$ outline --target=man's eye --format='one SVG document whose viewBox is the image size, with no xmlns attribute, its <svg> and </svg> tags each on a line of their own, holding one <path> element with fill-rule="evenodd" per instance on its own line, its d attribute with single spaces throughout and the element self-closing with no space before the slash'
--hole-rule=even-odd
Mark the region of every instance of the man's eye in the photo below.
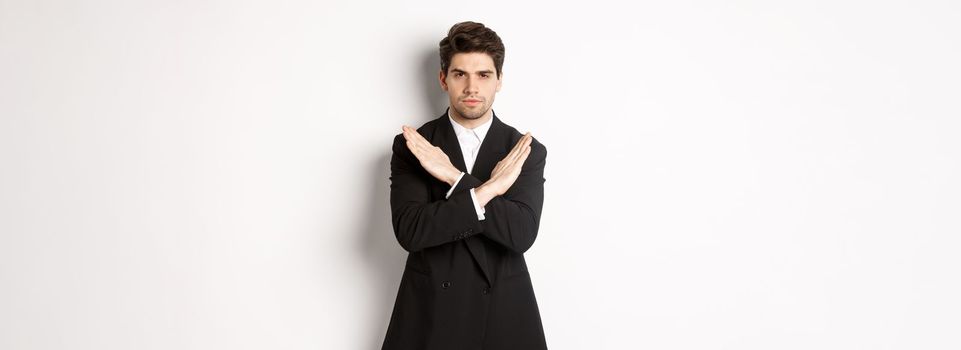
<svg viewBox="0 0 961 350">
<path fill-rule="evenodd" d="M 485 74 L 480 75 L 484 78 L 488 78 L 489 76 L 486 74 Z"/>
</svg>

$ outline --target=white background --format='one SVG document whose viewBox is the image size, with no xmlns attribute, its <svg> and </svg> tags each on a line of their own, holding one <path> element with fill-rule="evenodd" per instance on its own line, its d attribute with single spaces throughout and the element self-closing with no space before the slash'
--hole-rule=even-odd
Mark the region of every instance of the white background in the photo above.
<svg viewBox="0 0 961 350">
<path fill-rule="evenodd" d="M 591 1 L 580 4 L 505 2 L 141 1 L 0 1 L 0 349 L 380 349 L 406 255 L 392 235 L 388 199 L 390 142 L 402 124 L 418 126 L 442 114 L 447 102 L 436 81 L 438 43 L 452 24 L 464 20 L 482 21 L 498 32 L 507 46 L 504 85 L 493 107 L 506 123 L 533 134 L 548 147 L 546 197 L 538 240 L 526 255 L 551 349 L 961 349 L 961 237 L 961 67 L 961 5 L 955 1 L 654 2 L 637 4 Z"/>
</svg>

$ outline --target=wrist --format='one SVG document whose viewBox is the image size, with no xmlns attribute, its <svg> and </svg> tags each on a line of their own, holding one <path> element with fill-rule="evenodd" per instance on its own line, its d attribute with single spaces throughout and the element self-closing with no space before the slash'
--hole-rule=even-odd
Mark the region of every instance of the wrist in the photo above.
<svg viewBox="0 0 961 350">
<path fill-rule="evenodd" d="M 449 171 L 449 175 L 447 177 L 446 181 L 448 185 L 453 186 L 461 176 L 461 171 L 455 168 L 451 168 Z"/>
<path fill-rule="evenodd" d="M 487 206 L 485 205 L 496 196 L 496 194 L 488 183 L 486 183 L 474 188 L 474 193 L 478 202 L 481 207 Z"/>
<path fill-rule="evenodd" d="M 482 191 L 485 195 L 492 198 L 503 194 L 499 190 L 499 186 L 495 183 L 491 181 L 488 181 L 477 187 L 476 190 Z"/>
</svg>

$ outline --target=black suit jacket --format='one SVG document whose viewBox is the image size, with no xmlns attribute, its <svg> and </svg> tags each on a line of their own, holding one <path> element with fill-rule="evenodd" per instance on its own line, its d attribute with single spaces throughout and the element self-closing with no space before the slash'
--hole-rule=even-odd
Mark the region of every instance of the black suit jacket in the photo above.
<svg viewBox="0 0 961 350">
<path fill-rule="evenodd" d="M 546 148 L 535 139 L 531 144 L 531 151 L 517 180 L 504 195 L 496 197 L 485 205 L 485 220 L 478 220 L 469 191 L 487 181 L 493 168 L 512 148 L 523 135 L 514 128 L 505 124 L 494 114 L 491 126 L 481 145 L 472 173 L 464 175 L 448 199 L 444 198 L 450 186 L 430 175 L 407 147 L 402 133 L 394 138 L 391 165 L 390 201 L 394 233 L 400 245 L 409 253 L 383 346 L 383 350 L 547 349 L 538 308 L 523 253 L 531 247 L 537 235 L 544 195 L 543 191 Z M 434 145 L 441 148 L 459 170 L 467 171 L 456 135 L 446 113 L 419 128 L 418 132 Z"/>
</svg>

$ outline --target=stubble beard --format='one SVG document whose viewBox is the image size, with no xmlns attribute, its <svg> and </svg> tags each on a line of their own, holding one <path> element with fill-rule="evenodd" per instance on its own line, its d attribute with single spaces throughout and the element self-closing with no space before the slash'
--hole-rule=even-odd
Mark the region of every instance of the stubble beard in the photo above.
<svg viewBox="0 0 961 350">
<path fill-rule="evenodd" d="M 455 105 L 454 108 L 457 113 L 462 117 L 466 119 L 473 120 L 479 119 L 485 115 L 490 110 L 490 106 L 485 104 L 482 108 L 478 109 L 475 111 L 470 110 L 466 111 L 462 109 Z"/>
</svg>

